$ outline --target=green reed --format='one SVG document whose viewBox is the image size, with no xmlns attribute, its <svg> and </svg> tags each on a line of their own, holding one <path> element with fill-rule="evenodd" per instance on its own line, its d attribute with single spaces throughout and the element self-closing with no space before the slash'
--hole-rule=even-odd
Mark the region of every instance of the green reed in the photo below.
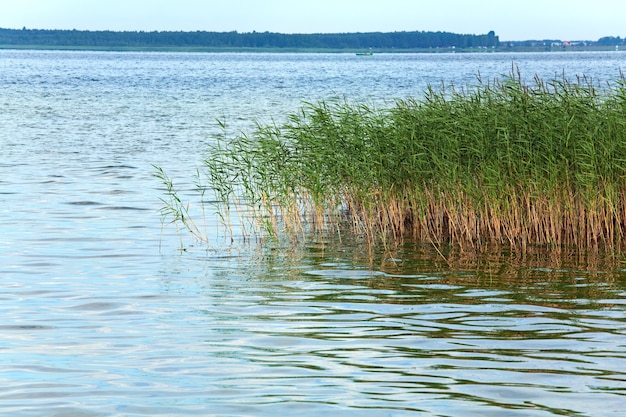
<svg viewBox="0 0 626 417">
<path fill-rule="evenodd" d="M 565 246 L 622 252 L 626 235 L 626 81 L 623 77 L 601 88 L 586 78 L 523 81 L 519 73 L 498 81 L 478 82 L 476 86 L 428 88 L 422 99 L 398 100 L 391 108 L 381 109 L 363 104 L 339 102 L 307 103 L 280 125 L 259 126 L 250 134 L 220 140 L 209 149 L 204 175 L 221 205 L 220 214 L 230 223 L 229 211 L 235 207 L 251 234 L 299 240 L 313 233 L 361 236 L 367 243 L 391 245 L 408 241 L 447 244 L 466 250 L 479 250 L 501 244 L 522 252 L 530 245 L 545 245 L 556 250 Z"/>
</svg>

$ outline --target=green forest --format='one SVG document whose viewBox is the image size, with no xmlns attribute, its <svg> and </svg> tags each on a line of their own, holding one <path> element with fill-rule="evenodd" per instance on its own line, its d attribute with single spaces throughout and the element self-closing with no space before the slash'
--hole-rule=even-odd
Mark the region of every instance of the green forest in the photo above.
<svg viewBox="0 0 626 417">
<path fill-rule="evenodd" d="M 88 48 L 199 48 L 232 49 L 255 48 L 304 49 L 356 50 L 372 48 L 383 49 L 465 48 L 496 48 L 499 44 L 499 39 L 493 31 L 481 35 L 418 31 L 354 33 L 287 34 L 268 32 L 221 32 L 199 31 L 191 32 L 159 31 L 148 32 L 138 31 L 98 31 L 23 29 L 0 29 L 0 46 L 7 47 Z"/>
</svg>

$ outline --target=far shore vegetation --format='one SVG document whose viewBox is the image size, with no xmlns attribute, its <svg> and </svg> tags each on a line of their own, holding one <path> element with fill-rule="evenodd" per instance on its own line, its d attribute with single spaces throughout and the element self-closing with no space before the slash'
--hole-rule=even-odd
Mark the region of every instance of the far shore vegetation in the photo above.
<svg viewBox="0 0 626 417">
<path fill-rule="evenodd" d="M 216 209 L 228 231 L 235 223 L 243 225 L 243 236 L 297 243 L 316 237 L 359 239 L 370 247 L 396 248 L 408 242 L 431 245 L 443 251 L 448 247 L 465 253 L 480 253 L 498 248 L 521 254 L 540 248 L 555 253 L 574 250 L 586 253 L 604 253 L 620 260 L 626 249 L 626 80 L 622 74 L 611 84 L 598 85 L 588 78 L 525 81 L 514 71 L 508 78 L 488 81 L 478 79 L 475 86 L 427 88 L 422 99 L 405 98 L 382 110 L 362 103 L 322 102 L 305 104 L 282 124 L 260 125 L 252 132 L 217 138 L 207 151 L 206 161 L 197 178 L 203 209 Z M 208 234 L 194 223 L 188 203 L 184 202 L 165 172 L 157 167 L 156 175 L 167 187 L 162 214 L 201 240 L 208 240 Z"/>
<path fill-rule="evenodd" d="M 0 45 L 0 50 L 25 50 L 58 51 L 88 51 L 119 52 L 162 52 L 185 53 L 353 53 L 357 54 L 370 49 L 343 48 L 345 49 L 319 48 L 237 47 L 189 47 L 179 46 L 157 47 L 123 46 L 61 46 L 39 45 Z M 438 47 L 434 48 L 392 48 L 386 49 L 380 48 L 372 49 L 373 54 L 398 53 L 492 53 L 515 52 L 521 53 L 540 52 L 555 52 L 626 51 L 626 46 L 622 48 L 611 46 L 579 46 L 566 48 L 560 47 L 548 47 L 536 46 L 514 46 L 494 48 L 477 47 L 473 48 Z"/>
<path fill-rule="evenodd" d="M 218 32 L 198 31 L 194 32 L 92 31 L 70 30 L 14 29 L 0 28 L 0 49 L 84 50 L 125 51 L 227 52 L 359 52 L 371 50 L 377 53 L 402 52 L 477 52 L 511 51 L 518 52 L 612 50 L 626 49 L 626 40 L 618 36 L 608 36 L 595 40 L 576 41 L 552 40 L 501 41 L 494 31 L 483 34 L 461 34 L 446 32 L 411 31 L 391 32 L 343 33 L 289 34 L 266 32 Z"/>
</svg>

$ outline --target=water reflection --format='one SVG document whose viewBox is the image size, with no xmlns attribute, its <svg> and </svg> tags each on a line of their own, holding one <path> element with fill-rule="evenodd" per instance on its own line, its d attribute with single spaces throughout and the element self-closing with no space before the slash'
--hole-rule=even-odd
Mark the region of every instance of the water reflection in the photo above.
<svg viewBox="0 0 626 417">
<path fill-rule="evenodd" d="M 0 405 L 9 414 L 35 416 L 48 409 L 59 415 L 230 415 L 410 415 L 419 414 L 447 416 L 474 415 L 550 416 L 565 415 L 597 415 L 598 409 L 620 412 L 626 394 L 625 359 L 626 308 L 624 274 L 618 267 L 601 272 L 538 261 L 521 266 L 515 258 L 468 260 L 451 267 L 427 247 L 407 247 L 392 258 L 383 253 L 364 263 L 367 254 L 345 243 L 339 246 L 317 244 L 291 251 L 244 247 L 219 252 L 191 246 L 184 253 L 161 255 L 158 274 L 150 276 L 138 269 L 136 275 L 107 276 L 108 284 L 71 275 L 61 278 L 43 274 L 40 279 L 6 281 L 0 296 L 3 303 L 2 349 L 5 359 L 0 376 Z M 121 265 L 133 260 L 116 256 L 112 261 Z"/>
<path fill-rule="evenodd" d="M 188 340 L 200 327 L 205 336 L 199 344 L 185 349 L 185 358 L 207 355 L 214 365 L 230 372 L 210 376 L 208 400 L 230 413 L 251 414 L 277 412 L 300 415 L 346 415 L 355 411 L 367 415 L 406 415 L 417 412 L 443 416 L 476 415 L 594 415 L 600 406 L 605 410 L 618 411 L 626 393 L 624 382 L 624 281 L 619 271 L 611 274 L 596 274 L 577 270 L 522 267 L 503 262 L 499 273 L 443 267 L 437 257 L 408 257 L 369 270 L 349 252 L 332 251 L 327 245 L 322 252 L 318 246 L 302 251 L 297 262 L 276 252 L 263 253 L 260 257 L 238 254 L 229 259 L 195 258 L 198 263 L 208 262 L 203 276 L 181 276 L 166 285 L 183 298 L 196 292 L 202 295 L 194 313 L 178 318 L 194 329 L 182 337 Z M 174 356 L 172 365 L 158 368 L 180 374 L 182 357 Z M 195 375 L 193 364 L 186 372 Z"/>
</svg>

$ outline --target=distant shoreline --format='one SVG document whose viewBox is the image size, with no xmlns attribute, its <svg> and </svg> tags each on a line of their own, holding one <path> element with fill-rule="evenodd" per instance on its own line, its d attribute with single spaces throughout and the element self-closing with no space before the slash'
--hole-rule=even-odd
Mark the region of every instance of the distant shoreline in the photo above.
<svg viewBox="0 0 626 417">
<path fill-rule="evenodd" d="M 369 56 L 363 52 L 372 50 L 373 54 L 387 53 L 490 52 L 545 52 L 568 51 L 606 51 L 626 49 L 626 40 L 618 36 L 606 36 L 595 41 L 587 40 L 569 41 L 554 39 L 515 41 L 500 41 L 499 37 L 493 30 L 483 34 L 465 34 L 448 32 L 418 31 L 292 34 L 266 32 L 219 32 L 199 31 L 193 32 L 155 31 L 151 32 L 135 31 L 101 31 L 55 29 L 51 30 L 37 29 L 12 29 L 0 28 L 0 49 L 59 50 L 187 52 L 268 52 L 285 53 L 358 53 Z"/>
<path fill-rule="evenodd" d="M 355 54 L 363 51 L 362 49 L 310 48 L 249 47 L 195 47 L 173 46 L 154 47 L 132 46 L 94 46 L 72 45 L 24 45 L 0 44 L 0 50 L 82 51 L 123 52 L 161 52 L 216 53 L 327 53 L 340 53 Z M 380 48 L 373 48 L 373 54 L 400 53 L 502 53 L 511 52 L 515 53 L 586 52 L 594 52 L 626 51 L 626 47 L 604 46 L 586 46 L 555 47 L 535 46 L 502 46 L 491 48 Z"/>
</svg>

